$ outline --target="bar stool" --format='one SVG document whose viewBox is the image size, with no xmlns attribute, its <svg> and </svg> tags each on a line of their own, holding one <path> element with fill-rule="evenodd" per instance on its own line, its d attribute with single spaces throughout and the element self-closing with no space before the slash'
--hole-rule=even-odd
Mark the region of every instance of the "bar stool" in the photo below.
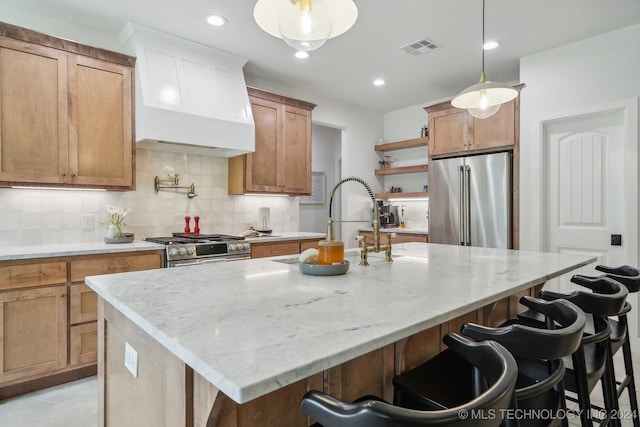
<svg viewBox="0 0 640 427">
<path fill-rule="evenodd" d="M 606 277 L 591 278 L 586 276 L 575 275 L 571 278 L 571 282 L 592 290 L 592 292 L 586 292 L 579 290 L 567 294 L 550 291 L 541 291 L 540 298 L 548 300 L 566 299 L 582 309 L 587 315 L 587 322 L 591 322 L 593 326 L 592 334 L 585 331 L 580 348 L 569 357 L 563 358 L 566 367 L 564 381 L 566 390 L 576 393 L 580 409 L 581 422 L 583 426 L 591 426 L 593 422 L 591 411 L 592 407 L 590 394 L 600 380 L 602 387 L 605 410 L 607 414 L 601 425 L 608 422 L 612 425 L 616 426 L 620 425 L 617 415 L 619 409 L 613 370 L 611 340 L 610 342 L 611 328 L 608 317 L 622 311 L 628 292 L 625 287 L 613 280 Z"/>
<path fill-rule="evenodd" d="M 308 391 L 302 399 L 301 408 L 305 413 L 325 427 L 392 427 L 430 426 L 475 427 L 498 427 L 501 423 L 503 414 L 512 404 L 517 372 L 517 365 L 512 355 L 501 345 L 491 341 L 477 342 L 456 334 L 449 333 L 442 339 L 445 344 L 477 371 L 475 387 L 478 393 L 469 401 L 459 406 L 448 409 L 432 411 L 419 411 L 395 406 L 375 397 L 365 397 L 353 403 L 345 402 L 319 391 Z"/>
<path fill-rule="evenodd" d="M 636 392 L 630 343 L 629 337 L 627 313 L 631 310 L 632 306 L 627 301 L 623 310 L 616 315 L 617 319 L 610 319 L 611 329 L 612 327 L 611 342 L 613 356 L 622 347 L 625 372 L 625 376 L 621 381 L 617 382 L 617 396 L 619 398 L 627 387 L 630 405 L 633 415 L 633 423 L 634 427 L 640 427 L 640 418 L 638 410 L 638 402 Z M 610 267 L 602 265 L 597 265 L 595 269 L 604 273 L 606 277 L 613 279 L 623 284 L 627 289 L 629 293 L 637 293 L 640 289 L 640 270 L 630 266 L 624 265 L 617 267 Z"/>
<path fill-rule="evenodd" d="M 545 316 L 546 324 L 531 326 L 518 323 L 518 319 L 514 319 L 504 326 L 493 328 L 472 324 L 465 324 L 462 328 L 461 334 L 479 340 L 493 340 L 505 346 L 514 356 L 518 365 L 518 377 L 515 394 L 517 409 L 522 413 L 530 414 L 534 413 L 552 415 L 543 419 L 531 417 L 520 417 L 519 423 L 511 419 L 507 421 L 507 425 L 518 425 L 522 427 L 567 425 L 566 419 L 556 417 L 566 406 L 563 383 L 564 369 L 562 358 L 575 352 L 581 344 L 585 318 L 584 312 L 570 302 L 559 300 L 550 302 L 526 296 L 521 298 L 521 303 L 535 312 Z M 468 398 L 460 391 L 468 381 L 463 376 L 451 375 L 446 387 L 439 386 L 439 382 L 434 383 L 432 379 L 463 366 L 455 355 L 446 350 L 419 366 L 395 377 L 393 381 L 394 389 L 394 404 L 415 409 L 445 408 L 455 406 L 462 395 Z"/>
</svg>

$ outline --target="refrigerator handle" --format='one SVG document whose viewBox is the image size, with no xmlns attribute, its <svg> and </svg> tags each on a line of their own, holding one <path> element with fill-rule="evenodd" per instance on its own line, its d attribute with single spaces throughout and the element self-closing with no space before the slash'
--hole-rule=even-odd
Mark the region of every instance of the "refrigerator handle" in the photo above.
<svg viewBox="0 0 640 427">
<path fill-rule="evenodd" d="M 466 233 L 465 238 L 465 243 L 467 246 L 471 246 L 471 206 L 470 185 L 471 187 L 470 178 L 470 171 L 471 169 L 469 165 L 465 165 L 464 175 L 465 177 L 465 185 L 464 183 L 465 191 L 465 199 L 464 203 L 465 209 L 465 229 Z"/>
<path fill-rule="evenodd" d="M 466 208 L 465 207 L 465 199 L 464 195 L 465 191 L 464 186 L 464 166 L 459 166 L 459 192 L 458 190 L 459 198 L 459 217 L 458 221 L 459 229 L 459 237 L 460 245 L 464 246 L 465 244 L 466 231 L 465 226 L 466 226 L 465 215 Z"/>
</svg>

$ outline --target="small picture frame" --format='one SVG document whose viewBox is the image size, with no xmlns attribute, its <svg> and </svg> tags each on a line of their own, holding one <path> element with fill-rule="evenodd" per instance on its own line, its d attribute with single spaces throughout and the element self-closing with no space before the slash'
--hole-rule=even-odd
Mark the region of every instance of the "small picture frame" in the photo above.
<svg viewBox="0 0 640 427">
<path fill-rule="evenodd" d="M 311 182 L 312 184 L 312 190 L 310 196 L 304 196 L 300 198 L 300 204 L 325 204 L 325 195 L 326 177 L 324 172 L 312 172 Z"/>
</svg>

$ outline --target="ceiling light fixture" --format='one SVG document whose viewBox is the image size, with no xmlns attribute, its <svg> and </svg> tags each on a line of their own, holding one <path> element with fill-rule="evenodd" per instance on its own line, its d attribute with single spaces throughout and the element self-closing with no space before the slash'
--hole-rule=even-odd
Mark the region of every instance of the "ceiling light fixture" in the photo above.
<svg viewBox="0 0 640 427">
<path fill-rule="evenodd" d="M 309 52 L 305 51 L 298 51 L 295 53 L 295 57 L 298 59 L 306 59 L 310 57 L 311 56 Z"/>
<path fill-rule="evenodd" d="M 450 103 L 457 108 L 466 109 L 473 117 L 481 119 L 490 117 L 496 113 L 500 108 L 501 104 L 511 101 L 518 95 L 518 91 L 501 83 L 487 81 L 485 73 L 484 48 L 482 51 L 482 71 L 479 83 L 471 86 L 465 89 L 457 95 Z M 485 45 L 485 0 L 482 0 L 482 44 Z"/>
<path fill-rule="evenodd" d="M 226 18 L 222 16 L 216 15 L 211 15 L 206 18 L 206 19 L 209 24 L 213 26 L 222 26 L 226 24 L 228 22 Z"/>
<path fill-rule="evenodd" d="M 352 27 L 356 20 L 358 13 L 357 8 L 353 0 L 258 0 L 254 9 L 254 18 L 256 22 L 265 32 L 282 39 L 291 47 L 299 51 L 313 51 L 322 46 L 329 38 L 333 38 L 342 34 Z"/>
<path fill-rule="evenodd" d="M 373 81 L 373 85 L 378 86 L 382 86 L 386 84 L 386 81 L 384 79 L 378 78 Z"/>
</svg>

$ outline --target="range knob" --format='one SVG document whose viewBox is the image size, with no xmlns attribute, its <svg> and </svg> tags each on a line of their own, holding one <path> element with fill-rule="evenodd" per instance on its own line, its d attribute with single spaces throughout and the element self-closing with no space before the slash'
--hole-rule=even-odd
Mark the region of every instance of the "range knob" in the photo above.
<svg viewBox="0 0 640 427">
<path fill-rule="evenodd" d="M 171 248 L 169 251 L 169 256 L 176 256 L 178 254 L 178 250 L 175 248 Z"/>
<path fill-rule="evenodd" d="M 182 248 L 179 248 L 178 253 L 181 255 L 185 255 L 186 253 L 186 249 L 184 247 L 180 247 Z"/>
<path fill-rule="evenodd" d="M 235 244 L 229 244 L 228 246 L 228 250 L 231 254 L 231 252 L 235 252 L 237 249 L 237 245 Z"/>
<path fill-rule="evenodd" d="M 243 250 L 247 252 L 250 252 L 250 244 L 248 243 L 243 243 L 242 246 Z"/>
<path fill-rule="evenodd" d="M 187 254 L 190 255 L 194 255 L 195 253 L 195 248 L 191 246 L 187 248 Z"/>
</svg>

